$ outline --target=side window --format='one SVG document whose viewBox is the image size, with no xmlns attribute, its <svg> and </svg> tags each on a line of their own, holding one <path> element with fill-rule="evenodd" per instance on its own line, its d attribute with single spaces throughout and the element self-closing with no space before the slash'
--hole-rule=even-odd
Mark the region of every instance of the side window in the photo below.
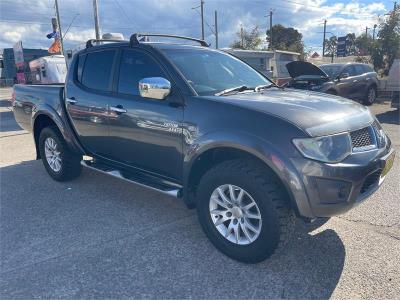
<svg viewBox="0 0 400 300">
<path fill-rule="evenodd" d="M 349 75 L 349 77 L 354 76 L 358 75 L 357 74 L 355 69 L 353 65 L 346 67 L 342 73 L 348 73 Z"/>
<path fill-rule="evenodd" d="M 78 82 L 82 83 L 82 76 L 83 68 L 86 56 L 85 54 L 78 56 L 78 62 L 76 74 Z"/>
<path fill-rule="evenodd" d="M 81 84 L 89 88 L 101 91 L 111 91 L 110 82 L 111 76 L 113 63 L 115 54 L 115 50 L 103 50 L 105 51 L 100 51 L 88 53 L 85 60 L 81 77 Z M 79 70 L 79 62 L 78 64 L 78 72 Z"/>
<path fill-rule="evenodd" d="M 364 71 L 365 73 L 374 72 L 372 68 L 368 65 L 364 64 L 366 65 L 362 65 L 364 69 Z"/>
<path fill-rule="evenodd" d="M 364 69 L 362 65 L 355 65 L 354 68 L 355 66 L 355 70 L 357 75 L 361 75 L 365 73 Z"/>
<path fill-rule="evenodd" d="M 121 58 L 121 63 L 119 72 L 118 91 L 120 93 L 132 95 L 139 95 L 139 91 L 138 86 L 139 81 L 147 77 L 162 77 L 166 78 L 165 74 L 157 63 L 148 55 L 140 51 L 132 50 L 123 50 Z"/>
</svg>

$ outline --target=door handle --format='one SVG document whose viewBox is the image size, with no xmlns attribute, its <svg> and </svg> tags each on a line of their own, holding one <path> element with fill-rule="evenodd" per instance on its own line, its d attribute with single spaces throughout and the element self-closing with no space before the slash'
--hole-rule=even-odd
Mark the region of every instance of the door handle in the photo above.
<svg viewBox="0 0 400 300">
<path fill-rule="evenodd" d="M 72 105 L 78 102 L 75 98 L 76 97 L 72 97 L 70 98 L 66 98 L 66 100 L 68 103 Z"/>
<path fill-rule="evenodd" d="M 122 105 L 119 105 L 115 106 L 110 106 L 110 110 L 119 114 L 124 113 L 128 112 L 126 111 L 128 110 L 124 109 Z"/>
<path fill-rule="evenodd" d="M 353 83 L 358 82 L 358 80 L 353 80 Z"/>
</svg>

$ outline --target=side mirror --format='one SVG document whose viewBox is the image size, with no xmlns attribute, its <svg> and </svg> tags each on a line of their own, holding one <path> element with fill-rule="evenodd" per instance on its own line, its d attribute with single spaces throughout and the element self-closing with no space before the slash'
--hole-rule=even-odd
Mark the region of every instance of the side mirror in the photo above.
<svg viewBox="0 0 400 300">
<path fill-rule="evenodd" d="M 346 78 L 350 77 L 349 76 L 349 73 L 343 73 L 339 75 L 339 79 Z"/>
<path fill-rule="evenodd" d="M 171 85 L 169 81 L 166 79 L 162 77 L 148 77 L 150 78 L 145 78 L 139 81 L 139 88 L 140 96 L 146 98 L 151 98 L 161 100 L 165 99 L 170 93 L 171 89 Z"/>
</svg>

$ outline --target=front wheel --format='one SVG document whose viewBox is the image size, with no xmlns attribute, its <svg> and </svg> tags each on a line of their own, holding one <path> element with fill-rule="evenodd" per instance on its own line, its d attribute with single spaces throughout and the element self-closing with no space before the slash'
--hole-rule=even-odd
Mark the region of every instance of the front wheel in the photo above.
<svg viewBox="0 0 400 300">
<path fill-rule="evenodd" d="M 46 127 L 41 131 L 39 139 L 39 150 L 44 165 L 48 173 L 54 180 L 61 181 L 67 181 L 75 178 L 79 176 L 81 172 L 81 156 L 74 153 L 69 149 L 64 139 L 58 129 L 59 128 L 53 127 Z"/>
<path fill-rule="evenodd" d="M 366 96 L 364 100 L 364 104 L 368 106 L 372 105 L 376 100 L 377 96 L 377 91 L 375 87 L 373 86 L 372 86 L 367 89 L 367 91 Z"/>
<path fill-rule="evenodd" d="M 262 261 L 272 255 L 274 251 L 288 241 L 294 225 L 294 217 L 288 207 L 288 203 L 280 185 L 273 174 L 251 161 L 243 160 L 234 160 L 224 162 L 214 167 L 203 176 L 198 187 L 197 209 L 199 220 L 205 233 L 215 247 L 228 256 L 239 261 L 250 263 L 256 263 Z"/>
</svg>

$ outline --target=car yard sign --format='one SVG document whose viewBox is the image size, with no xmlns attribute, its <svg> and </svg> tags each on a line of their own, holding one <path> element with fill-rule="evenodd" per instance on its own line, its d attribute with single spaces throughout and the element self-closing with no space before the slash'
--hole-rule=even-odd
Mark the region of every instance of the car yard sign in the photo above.
<svg viewBox="0 0 400 300">
<path fill-rule="evenodd" d="M 337 42 L 337 57 L 343 57 L 347 56 L 347 52 L 346 48 L 347 44 L 347 37 L 345 36 L 343 37 L 338 37 Z"/>
</svg>

